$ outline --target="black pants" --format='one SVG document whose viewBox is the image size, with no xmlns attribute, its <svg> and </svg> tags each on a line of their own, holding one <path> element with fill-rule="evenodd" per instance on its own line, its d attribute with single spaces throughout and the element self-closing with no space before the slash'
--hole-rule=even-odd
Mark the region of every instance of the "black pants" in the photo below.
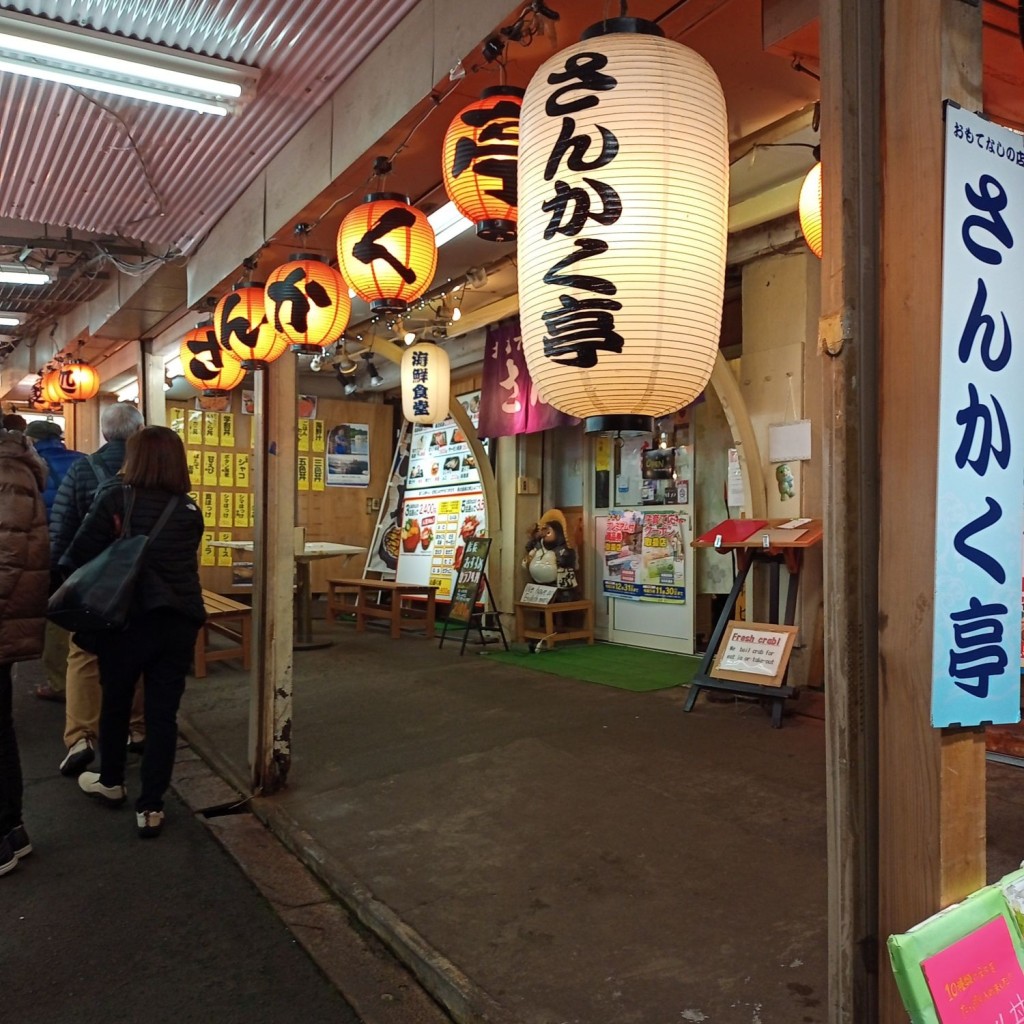
<svg viewBox="0 0 1024 1024">
<path fill-rule="evenodd" d="M 12 664 L 0 664 L 0 839 L 22 822 L 22 801 L 23 785 L 19 754 L 12 713 Z"/>
<path fill-rule="evenodd" d="M 135 805 L 137 811 L 162 810 L 164 793 L 170 784 L 177 742 L 177 714 L 199 627 L 195 621 L 171 611 L 156 611 L 140 616 L 122 633 L 97 635 L 95 645 L 99 663 L 102 698 L 99 728 L 100 780 L 104 786 L 123 785 L 127 752 L 126 746 L 134 687 L 140 676 L 144 679 L 144 714 L 146 726 L 146 743 L 141 766 L 141 791 Z"/>
</svg>

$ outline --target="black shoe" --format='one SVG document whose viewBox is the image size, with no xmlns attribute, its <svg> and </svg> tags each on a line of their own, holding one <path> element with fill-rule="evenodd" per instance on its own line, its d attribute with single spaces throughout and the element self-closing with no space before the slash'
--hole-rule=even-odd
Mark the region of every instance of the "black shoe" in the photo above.
<svg viewBox="0 0 1024 1024">
<path fill-rule="evenodd" d="M 19 860 L 32 852 L 32 847 L 31 842 L 23 824 L 20 824 L 8 832 L 4 839 L 8 843 L 12 850 L 15 858 Z"/>
<path fill-rule="evenodd" d="M 149 810 L 136 813 L 137 830 L 140 838 L 148 838 L 157 837 L 160 835 L 164 819 L 164 812 L 156 810 Z"/>
<path fill-rule="evenodd" d="M 127 744 L 127 751 L 132 754 L 141 755 L 145 752 L 145 737 L 137 738 L 133 738 L 129 737 Z"/>
<path fill-rule="evenodd" d="M 0 840 L 0 877 L 14 870 L 18 864 L 18 859 L 6 837 Z"/>
<path fill-rule="evenodd" d="M 70 749 L 59 767 L 60 774 L 70 777 L 79 775 L 95 758 L 93 743 L 89 738 L 84 737 L 77 741 Z"/>
</svg>

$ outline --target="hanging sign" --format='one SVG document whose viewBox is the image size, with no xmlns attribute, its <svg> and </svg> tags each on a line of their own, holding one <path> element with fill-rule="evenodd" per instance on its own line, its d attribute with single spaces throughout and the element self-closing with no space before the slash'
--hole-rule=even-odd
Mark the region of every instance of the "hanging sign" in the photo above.
<svg viewBox="0 0 1024 1024">
<path fill-rule="evenodd" d="M 1024 331 L 1024 142 L 1017 134 L 948 103 L 946 110 L 946 142 L 940 391 L 936 502 L 934 611 L 931 722 L 936 727 L 1018 722 L 1020 718 L 1018 643 L 1022 616 L 1018 591 L 1024 495 L 1024 404 L 1019 400 L 1024 372 L 1024 354 L 1019 347 Z"/>
</svg>

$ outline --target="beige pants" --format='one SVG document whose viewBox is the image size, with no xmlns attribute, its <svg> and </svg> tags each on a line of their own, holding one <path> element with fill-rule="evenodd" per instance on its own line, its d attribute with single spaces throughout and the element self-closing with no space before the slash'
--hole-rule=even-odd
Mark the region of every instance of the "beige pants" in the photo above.
<svg viewBox="0 0 1024 1024">
<path fill-rule="evenodd" d="M 70 637 L 70 633 L 47 620 L 45 630 L 42 663 L 48 686 L 55 692 L 63 693 L 65 689 Z"/>
<path fill-rule="evenodd" d="M 70 640 L 67 663 L 64 743 L 69 750 L 80 739 L 87 738 L 96 743 L 101 707 L 101 689 L 97 656 L 81 648 Z M 142 739 L 146 736 L 143 709 L 143 686 L 141 678 L 135 688 L 130 721 L 130 739 Z"/>
</svg>

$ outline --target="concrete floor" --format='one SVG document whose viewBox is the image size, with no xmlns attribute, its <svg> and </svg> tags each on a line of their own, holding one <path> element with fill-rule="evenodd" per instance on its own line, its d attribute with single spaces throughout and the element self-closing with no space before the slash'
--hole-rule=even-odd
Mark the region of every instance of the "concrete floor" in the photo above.
<svg viewBox="0 0 1024 1024">
<path fill-rule="evenodd" d="M 356 633 L 351 623 L 317 626 L 335 639 L 334 647 L 295 653 L 293 763 L 286 791 L 254 802 L 254 809 L 413 969 L 458 1020 L 544 1024 L 822 1024 L 827 1020 L 824 722 L 793 714 L 775 731 L 762 709 L 747 703 L 699 703 L 691 715 L 681 712 L 685 689 L 637 694 L 511 667 L 412 635 L 393 642 L 382 632 Z M 220 662 L 206 679 L 189 682 L 182 722 L 192 744 L 230 779 L 245 787 L 249 677 Z M 1018 770 L 994 766 L 992 877 L 1016 866 L 1024 846 L 1024 820 Z"/>
</svg>

